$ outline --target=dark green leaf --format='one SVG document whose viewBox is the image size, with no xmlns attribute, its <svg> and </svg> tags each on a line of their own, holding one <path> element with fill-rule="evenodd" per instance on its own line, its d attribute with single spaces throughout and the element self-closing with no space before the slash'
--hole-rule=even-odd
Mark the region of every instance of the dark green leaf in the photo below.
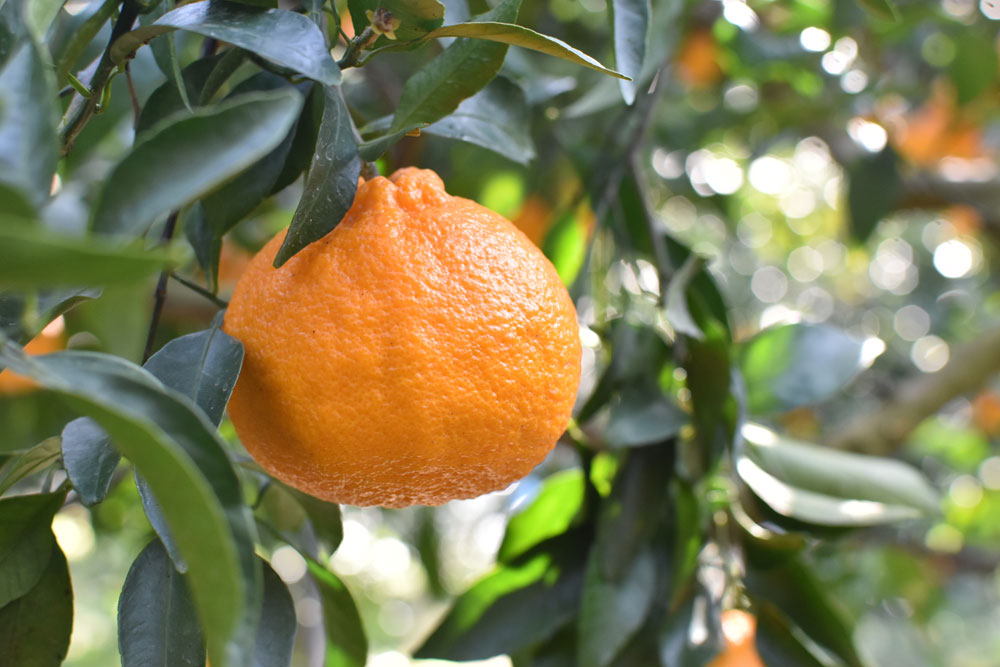
<svg viewBox="0 0 1000 667">
<path fill-rule="evenodd" d="M 330 555 L 336 550 L 343 538 L 343 530 L 340 507 L 338 504 L 324 501 L 290 487 L 285 487 L 305 511 L 309 518 L 316 536 L 323 547 Z"/>
<path fill-rule="evenodd" d="M 291 663 L 297 625 L 294 603 L 288 588 L 267 562 L 262 560 L 263 584 L 263 594 L 260 620 L 257 630 L 253 667 L 288 667 Z"/>
<path fill-rule="evenodd" d="M 14 224 L 8 219 L 0 222 L 0 286 L 27 287 L 122 283 L 132 282 L 164 269 L 179 265 L 184 254 L 178 245 L 146 251 L 136 247 L 130 247 L 112 243 L 105 239 L 91 238 L 80 239 L 49 232 L 37 226 Z"/>
<path fill-rule="evenodd" d="M 884 216 L 892 211 L 896 201 L 901 179 L 898 170 L 898 157 L 891 148 L 887 147 L 875 155 L 859 158 L 847 168 L 847 198 L 849 222 L 851 236 L 858 242 L 864 242 Z"/>
<path fill-rule="evenodd" d="M 31 290 L 23 291 L 11 289 L 0 289 L 0 332 L 23 344 L 35 336 L 60 315 L 82 301 L 99 297 L 103 291 L 99 288 L 64 288 L 60 289 Z"/>
<path fill-rule="evenodd" d="M 57 118 L 55 85 L 51 70 L 45 63 L 33 41 L 27 40 L 13 51 L 0 72 L 0 183 L 17 190 L 37 209 L 48 199 L 57 162 L 58 146 L 56 131 Z"/>
<path fill-rule="evenodd" d="M 112 170 L 94 208 L 92 227 L 100 233 L 140 236 L 157 218 L 183 206 L 206 193 L 268 153 L 284 139 L 298 115 L 302 102 L 302 96 L 292 89 L 248 94 L 210 109 L 199 109 L 190 116 L 168 120 L 137 143 L 130 153 Z"/>
<path fill-rule="evenodd" d="M 68 650 L 73 624 L 73 595 L 69 571 L 65 556 L 52 537 L 50 545 L 50 554 L 42 558 L 44 569 L 34 587 L 24 595 L 0 609 L 0 655 L 6 665 L 21 667 L 57 667 L 62 664 Z"/>
<path fill-rule="evenodd" d="M 214 192 L 205 197 L 202 201 L 206 224 L 220 237 L 253 211 L 270 193 L 283 169 L 295 136 L 294 126 L 276 147 L 260 160 Z M 252 79 L 264 78 L 284 80 L 269 73 L 261 73 Z"/>
<path fill-rule="evenodd" d="M 598 552 L 595 548 L 587 565 L 578 623 L 578 664 L 582 667 L 607 667 L 641 626 L 652 604 L 655 593 L 656 563 L 652 552 L 648 549 L 640 550 L 620 580 L 609 580 L 602 575 Z"/>
<path fill-rule="evenodd" d="M 461 102 L 455 112 L 424 129 L 426 133 L 468 142 L 496 152 L 520 164 L 526 164 L 536 156 L 530 132 L 531 120 L 524 92 L 519 85 L 503 77 L 497 77 L 479 92 Z"/>
<path fill-rule="evenodd" d="M 463 100 L 483 88 L 499 71 L 508 48 L 506 44 L 488 43 L 464 39 L 455 41 L 439 55 L 411 76 L 405 84 L 392 122 L 391 131 L 424 123 L 433 123 L 453 112 Z M 521 0 L 505 0 L 495 8 L 479 17 L 480 21 L 512 21 L 516 19 Z"/>
<path fill-rule="evenodd" d="M 425 127 L 425 124 L 414 124 L 364 142 L 360 143 L 358 147 L 358 151 L 361 159 L 369 162 L 373 162 L 379 159 L 386 151 L 403 137 L 411 132 Z"/>
<path fill-rule="evenodd" d="M 27 357 L 16 345 L 0 337 L 0 362 L 40 383 L 101 424 L 150 485 L 161 503 L 172 533 L 189 567 L 189 580 L 213 664 L 228 667 L 250 652 L 252 644 L 252 614 L 259 590 L 259 571 L 253 553 L 253 526 L 243 501 L 239 483 L 212 424 L 184 397 L 167 388 L 142 369 L 118 357 L 87 352 L 63 352 L 41 357 Z"/>
<path fill-rule="evenodd" d="M 615 65 L 618 71 L 632 80 L 619 80 L 619 87 L 626 104 L 630 105 L 635 101 L 637 81 L 645 58 L 650 21 L 651 9 L 650 0 L 613 0 L 610 4 L 615 56 Z"/>
<path fill-rule="evenodd" d="M 819 402 L 832 396 L 850 382 L 864 367 L 861 342 L 839 329 L 827 325 L 793 324 L 766 329 L 741 345 L 739 350 L 740 368 L 747 386 L 748 396 L 748 410 L 753 414 L 767 414 Z"/>
<path fill-rule="evenodd" d="M 59 438 L 48 438 L 25 452 L 12 458 L 0 467 L 0 496 L 21 480 L 47 468 L 58 462 L 60 454 Z"/>
<path fill-rule="evenodd" d="M 689 416 L 655 386 L 644 387 L 635 384 L 625 387 L 610 405 L 608 424 L 604 436 L 609 445 L 613 447 L 630 447 L 658 443 L 677 435 L 683 426 L 689 423 Z"/>
<path fill-rule="evenodd" d="M 752 598 L 771 603 L 790 619 L 815 643 L 839 658 L 849 667 L 864 667 L 854 645 L 852 624 L 845 612 L 827 594 L 828 586 L 819 580 L 806 565 L 794 557 L 783 562 L 780 566 L 768 569 L 748 567 L 745 583 Z"/>
<path fill-rule="evenodd" d="M 400 25 L 394 32 L 398 41 L 403 42 L 420 38 L 441 25 L 445 14 L 445 6 L 437 0 L 349 0 L 348 5 L 356 34 L 360 34 L 371 23 L 367 16 L 367 11 L 373 11 L 380 6 L 392 13 L 393 17 L 400 20 Z"/>
<path fill-rule="evenodd" d="M 321 124 L 324 107 L 324 86 L 314 83 L 308 95 L 295 130 L 295 134 L 284 166 L 272 188 L 271 194 L 278 192 L 294 182 L 310 164 L 314 154 L 319 130 Z"/>
<path fill-rule="evenodd" d="M 91 418 L 82 417 L 69 422 L 62 431 L 62 454 L 65 468 L 74 489 L 79 495 L 82 503 L 88 506 L 100 503 L 107 495 L 113 476 L 121 457 L 120 453 L 113 447 L 106 431 Z"/>
<path fill-rule="evenodd" d="M 741 477 L 759 497 L 780 514 L 806 522 L 834 526 L 872 525 L 940 513 L 940 500 L 936 492 L 920 473 L 901 461 L 851 453 L 799 442 L 780 436 L 755 424 L 748 424 L 743 429 L 746 457 L 738 462 L 737 469 Z"/>
<path fill-rule="evenodd" d="M 338 577 L 311 558 L 307 558 L 308 569 L 320 592 L 327 641 L 325 667 L 365 667 L 368 651 L 368 642 L 354 601 L 349 591 Z"/>
<path fill-rule="evenodd" d="M 570 621 L 577 611 L 581 593 L 584 566 L 581 551 L 581 535 L 577 531 L 564 534 L 540 545 L 511 564 L 503 566 L 479 582 L 457 599 L 453 607 L 415 655 L 419 658 L 436 658 L 450 660 L 470 660 L 483 659 L 506 653 L 511 654 L 545 640 Z"/>
<path fill-rule="evenodd" d="M 955 41 L 956 48 L 955 57 L 949 68 L 949 77 L 956 88 L 958 106 L 966 105 L 989 89 L 995 89 L 998 75 L 998 57 L 994 44 L 995 30 L 978 30 L 971 27 L 962 32 L 961 38 Z"/>
<path fill-rule="evenodd" d="M 176 39 L 172 33 L 167 33 L 159 39 L 154 39 L 150 44 L 150 48 L 159 69 L 166 76 L 169 83 L 173 84 L 180 100 L 185 108 L 190 111 L 192 107 L 186 84 L 183 77 L 178 56 L 176 50 Z M 175 4 L 172 0 L 161 0 L 153 10 L 140 16 L 139 21 L 142 26 L 148 26 L 167 12 L 173 9 Z"/>
<path fill-rule="evenodd" d="M 536 498 L 524 509 L 510 518 L 497 557 L 500 562 L 509 563 L 527 551 L 545 540 L 566 532 L 577 517 L 583 505 L 585 490 L 585 482 L 581 470 L 573 469 L 555 474 L 546 479 Z"/>
<path fill-rule="evenodd" d="M 301 249 L 329 233 L 342 219 L 354 201 L 361 169 L 361 160 L 358 154 L 357 137 L 348 109 L 339 88 L 326 87 L 325 92 L 325 105 L 315 151 L 303 194 L 284 240 L 274 260 L 275 267 L 279 267 Z"/>
<path fill-rule="evenodd" d="M 159 538 L 175 568 L 180 572 L 187 573 L 189 568 L 186 560 L 170 528 L 169 522 L 161 506 L 149 484 L 136 468 L 134 472 L 134 480 L 144 512 L 152 528 Z"/>
<path fill-rule="evenodd" d="M 144 367 L 168 387 L 188 397 L 200 408 L 211 423 L 217 426 L 221 421 L 227 403 L 237 380 L 243 362 L 243 347 L 241 343 L 222 331 L 222 314 L 215 316 L 210 329 L 172 339 L 145 363 Z"/>
<path fill-rule="evenodd" d="M 304 15 L 281 9 L 262 10 L 223 0 L 209 0 L 205 2 L 190 3 L 167 13 L 152 26 L 137 29 L 119 38 L 110 51 L 115 64 L 123 64 L 128 56 L 148 40 L 175 29 L 182 29 L 232 44 L 324 84 L 334 86 L 340 83 L 340 71 L 330 55 L 324 36 L 317 26 Z"/>
<path fill-rule="evenodd" d="M 683 601 L 679 608 L 671 610 L 667 615 L 659 637 L 660 665 L 707 665 L 721 651 L 725 644 L 721 626 L 719 602 L 713 598 L 705 588 L 698 583 Z"/>
<path fill-rule="evenodd" d="M 818 658 L 802 640 L 800 636 L 801 632 L 773 605 L 765 603 L 758 606 L 756 611 L 757 621 L 755 637 L 756 648 L 762 659 L 768 667 L 828 667 L 828 660 Z"/>
<path fill-rule="evenodd" d="M 120 6 L 120 0 L 103 0 L 98 8 L 78 25 L 72 25 L 70 36 L 63 47 L 53 54 L 56 65 L 56 76 L 60 85 L 66 83 L 68 73 L 75 71 L 74 68 L 96 36 L 113 16 Z"/>
<path fill-rule="evenodd" d="M 610 496 L 603 501 L 598 521 L 598 539 L 592 557 L 596 557 L 602 579 L 620 582 L 636 560 L 645 543 L 649 541 L 659 522 L 664 520 L 670 488 L 664 482 L 672 470 L 674 454 L 673 448 L 664 446 L 649 446 L 630 450 L 615 480 Z"/>
<path fill-rule="evenodd" d="M 65 500 L 65 492 L 28 495 L 0 499 L 0 608 L 25 595 L 37 584 L 42 576 L 54 547 L 54 537 L 51 530 L 52 519 Z"/>
<path fill-rule="evenodd" d="M 136 135 L 139 139 L 162 121 L 174 114 L 184 113 L 187 109 L 176 84 L 169 80 L 154 90 L 143 106 L 136 127 Z M 221 54 L 197 60 L 184 68 L 181 73 L 181 78 L 184 82 L 186 94 L 189 99 L 197 102 L 207 81 L 223 57 Z"/>
<path fill-rule="evenodd" d="M 688 338 L 686 342 L 687 350 L 684 366 L 687 373 L 686 384 L 691 393 L 692 412 L 702 466 L 707 469 L 712 466 L 712 461 L 734 440 L 738 417 L 731 391 L 732 372 L 730 356 L 730 343 L 726 332 L 718 322 L 713 320 L 701 326 L 705 334 L 705 340 Z"/>
<path fill-rule="evenodd" d="M 205 663 L 205 652 L 201 630 L 187 582 L 175 568 L 159 540 L 154 540 L 140 554 L 131 566 L 123 586 L 118 605 L 118 645 L 123 667 L 143 667 L 154 665 L 202 667 Z"/>
</svg>

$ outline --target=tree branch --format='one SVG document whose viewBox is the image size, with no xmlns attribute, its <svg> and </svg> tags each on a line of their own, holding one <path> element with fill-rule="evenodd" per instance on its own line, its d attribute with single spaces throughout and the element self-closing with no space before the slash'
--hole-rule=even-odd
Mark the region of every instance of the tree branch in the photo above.
<svg viewBox="0 0 1000 667">
<path fill-rule="evenodd" d="M 992 376 L 1000 371 L 1000 326 L 982 332 L 978 337 L 953 348 L 949 362 L 936 373 L 914 375 L 904 381 L 895 396 L 881 406 L 853 420 L 827 441 L 832 447 L 885 456 L 898 448 L 921 422 L 935 414 L 951 400 L 978 390 Z"/>
</svg>

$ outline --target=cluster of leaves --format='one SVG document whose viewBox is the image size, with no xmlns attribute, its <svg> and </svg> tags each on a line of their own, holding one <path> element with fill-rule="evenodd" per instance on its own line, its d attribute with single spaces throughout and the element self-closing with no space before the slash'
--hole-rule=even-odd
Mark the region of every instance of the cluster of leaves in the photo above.
<svg viewBox="0 0 1000 667">
<path fill-rule="evenodd" d="M 582 465 L 549 478 L 537 498 L 508 524 L 495 571 L 464 593 L 416 655 L 463 660 L 508 653 L 517 665 L 670 665 L 706 663 L 723 648 L 719 613 L 728 606 L 750 608 L 759 618 L 757 646 L 769 665 L 861 665 L 848 620 L 811 572 L 804 552 L 813 539 L 935 510 L 937 501 L 923 480 L 903 464 L 839 453 L 789 440 L 750 422 L 832 397 L 862 369 L 860 344 L 834 328 L 802 325 L 769 330 L 744 343 L 734 344 L 724 299 L 701 259 L 655 224 L 638 155 L 658 107 L 654 79 L 665 76 L 681 16 L 698 12 L 677 1 L 616 0 L 610 4 L 615 73 L 562 41 L 517 24 L 521 0 L 504 0 L 492 8 L 431 0 L 348 1 L 354 37 L 343 40 L 340 62 L 330 56 L 341 29 L 338 7 L 312 0 L 293 11 L 262 2 L 95 2 L 76 15 L 57 2 L 6 1 L 0 13 L 0 366 L 32 378 L 80 415 L 34 448 L 4 453 L 0 493 L 34 484 L 41 492 L 0 498 L 0 619 L 0 643 L 15 664 L 59 665 L 68 646 L 73 617 L 70 573 L 49 524 L 64 502 L 98 506 L 128 470 L 155 535 L 125 577 L 119 604 L 119 646 L 124 666 L 151 664 L 289 665 L 296 618 L 289 590 L 258 552 L 289 544 L 301 554 L 322 600 L 328 665 L 362 666 L 368 645 L 351 593 L 326 565 L 341 539 L 339 510 L 271 480 L 217 433 L 242 360 L 242 346 L 221 331 L 218 316 L 207 330 L 175 338 L 138 365 L 114 355 L 82 350 L 30 358 L 21 347 L 51 321 L 82 301 L 102 298 L 101 289 L 161 272 L 160 294 L 192 252 L 206 279 L 196 290 L 216 298 L 222 238 L 296 180 L 304 184 L 278 264 L 332 229 L 351 204 L 360 174 L 404 136 L 418 131 L 481 146 L 522 164 L 537 154 L 529 130 L 529 105 L 545 105 L 563 89 L 558 77 L 516 77 L 517 66 L 502 71 L 510 44 L 558 57 L 609 76 L 560 131 L 604 138 L 604 143 L 567 142 L 596 212 L 598 230 L 588 244 L 573 224 L 556 224 L 545 245 L 579 296 L 606 303 L 599 280 L 616 261 L 651 263 L 663 290 L 630 297 L 594 326 L 602 341 L 601 374 L 570 429 Z M 343 71 L 360 64 L 373 70 L 393 53 L 420 49 L 431 58 L 392 65 L 408 75 L 391 107 L 371 101 L 372 80 L 352 90 Z M 136 87 L 135 137 L 99 182 L 86 182 L 79 157 L 106 147 L 130 107 L 123 77 Z M 86 185 L 84 211 L 65 216 L 51 195 L 54 174 Z M 400 21 L 391 40 L 368 16 L 381 8 Z M 138 75 L 147 50 L 160 73 Z M 611 112 L 587 118 L 586 105 Z M 171 240 L 181 227 L 187 243 Z M 57 469 L 66 480 L 51 488 Z"/>
</svg>

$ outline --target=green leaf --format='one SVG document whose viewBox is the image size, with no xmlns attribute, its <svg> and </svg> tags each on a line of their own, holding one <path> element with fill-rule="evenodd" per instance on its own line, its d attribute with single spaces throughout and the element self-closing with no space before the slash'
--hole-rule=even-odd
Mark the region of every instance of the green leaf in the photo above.
<svg viewBox="0 0 1000 667">
<path fill-rule="evenodd" d="M 207 330 L 175 338 L 154 354 L 144 365 L 145 369 L 170 388 L 190 398 L 202 411 L 211 423 L 216 426 L 221 422 L 224 411 L 237 380 L 243 362 L 243 345 L 221 330 L 223 319 L 221 313 L 213 319 L 211 327 Z"/>
<path fill-rule="evenodd" d="M 632 80 L 621 79 L 618 84 L 625 103 L 630 105 L 634 102 L 636 95 L 637 80 L 641 72 L 647 46 L 651 12 L 650 0 L 612 0 L 610 5 L 616 69 Z"/>
<path fill-rule="evenodd" d="M 811 523 L 835 526 L 862 526 L 938 514 L 940 510 L 940 500 L 936 491 L 919 472 L 901 461 L 851 453 L 805 443 L 782 437 L 756 424 L 747 424 L 743 429 L 746 457 L 738 462 L 737 469 L 741 477 L 755 493 L 779 514 Z"/>
<path fill-rule="evenodd" d="M 0 608 L 0 654 L 6 664 L 19 667 L 59 667 L 67 655 L 73 623 L 73 595 L 69 571 L 65 556 L 52 537 L 50 547 L 50 553 L 42 559 L 44 568 L 35 586 L 23 596 Z"/>
<path fill-rule="evenodd" d="M 819 402 L 831 397 L 855 378 L 865 366 L 862 354 L 862 343 L 842 330 L 826 325 L 793 324 L 768 328 L 741 345 L 738 352 L 740 369 L 747 385 L 749 411 L 753 414 L 769 414 Z"/>
<path fill-rule="evenodd" d="M 802 638 L 802 632 L 796 627 L 772 604 L 764 603 L 756 608 L 757 624 L 755 638 L 756 649 L 767 666 L 778 667 L 827 667 L 829 663 L 827 659 L 817 657 Z"/>
<path fill-rule="evenodd" d="M 348 5 L 356 34 L 360 34 L 370 23 L 366 13 L 380 7 L 392 13 L 393 17 L 400 20 L 399 27 L 393 32 L 399 42 L 410 41 L 422 37 L 442 24 L 445 13 L 445 6 L 437 0 L 349 0 Z"/>
<path fill-rule="evenodd" d="M 794 619 L 794 624 L 819 646 L 835 655 L 849 667 L 863 667 L 863 663 L 858 654 L 854 644 L 852 623 L 846 613 L 827 594 L 828 585 L 820 581 L 807 566 L 797 558 L 791 558 L 782 562 L 781 566 L 765 569 L 749 566 L 745 578 L 747 591 L 753 599 L 771 603 L 790 619 Z"/>
<path fill-rule="evenodd" d="M 656 592 L 655 583 L 657 565 L 652 552 L 647 549 L 640 550 L 622 578 L 617 580 L 609 580 L 602 575 L 599 560 L 599 552 L 595 549 L 591 554 L 585 578 L 578 623 L 578 654 L 580 667 L 607 667 L 643 624 L 650 609 Z"/>
<path fill-rule="evenodd" d="M 678 435 L 682 427 L 689 423 L 689 416 L 655 386 L 645 387 L 633 385 L 627 387 L 610 403 L 609 420 L 603 437 L 611 447 L 631 447 L 659 443 L 671 437 Z"/>
<path fill-rule="evenodd" d="M 133 563 L 126 577 L 118 603 L 118 645 L 123 667 L 144 667 L 150 665 L 188 665 L 201 667 L 205 662 L 205 652 L 201 630 L 187 582 L 175 568 L 159 540 L 154 539 L 140 554 Z"/>
<path fill-rule="evenodd" d="M 54 77 L 33 41 L 27 40 L 13 50 L 0 73 L 0 183 L 16 190 L 37 209 L 48 200 L 58 156 L 56 95 Z"/>
<path fill-rule="evenodd" d="M 370 140 L 361 142 L 358 147 L 358 151 L 361 159 L 369 162 L 373 162 L 379 159 L 386 151 L 403 137 L 411 132 L 426 127 L 426 124 L 418 123 L 389 133 Z"/>
<path fill-rule="evenodd" d="M 350 208 L 357 190 L 361 167 L 361 160 L 358 154 L 357 137 L 350 114 L 339 88 L 326 87 L 325 92 L 325 105 L 314 154 L 303 194 L 292 220 L 286 236 L 274 260 L 274 266 L 279 267 L 300 250 L 333 230 Z"/>
<path fill-rule="evenodd" d="M 189 111 L 180 95 L 178 85 L 169 80 L 153 91 L 143 106 L 136 124 L 136 134 L 137 140 L 141 138 L 162 121 L 172 115 Z M 181 76 L 188 99 L 197 102 L 209 78 L 224 56 L 220 54 L 197 60 L 181 70 Z"/>
<path fill-rule="evenodd" d="M 858 0 L 859 4 L 870 14 L 875 17 L 881 19 L 895 22 L 900 20 L 899 12 L 894 1 L 895 0 Z"/>
<path fill-rule="evenodd" d="M 74 68 L 96 36 L 106 25 L 109 20 L 113 17 L 121 4 L 120 0 L 103 0 L 97 10 L 78 25 L 73 26 L 71 36 L 59 50 L 53 53 L 53 57 L 56 62 L 56 78 L 60 85 L 65 83 L 68 75 Z"/>
<path fill-rule="evenodd" d="M 545 640 L 570 621 L 577 612 L 581 593 L 584 566 L 581 549 L 586 542 L 580 531 L 574 531 L 545 542 L 512 563 L 502 566 L 458 598 L 452 608 L 414 657 L 453 660 L 472 660 L 483 659 L 506 653 L 511 654 Z"/>
<path fill-rule="evenodd" d="M 189 581 L 213 665 L 225 667 L 240 663 L 252 643 L 252 614 L 259 590 L 259 571 L 253 553 L 253 526 L 243 501 L 239 483 L 213 426 L 188 399 L 167 388 L 142 369 L 116 356 L 82 352 L 63 352 L 41 357 L 28 357 L 16 346 L 0 337 L 0 362 L 42 384 L 105 428 L 119 448 L 151 486 L 161 503 L 172 533 L 189 567 Z"/>
<path fill-rule="evenodd" d="M 483 88 L 497 73 L 502 65 L 508 46 L 504 44 L 486 43 L 470 40 L 457 40 L 449 46 L 438 56 L 422 67 L 406 81 L 389 131 L 393 131 L 423 123 L 433 123 L 450 114 L 457 108 L 460 102 Z M 512 21 L 516 19 L 521 0 L 504 0 L 497 7 L 477 18 L 481 21 Z"/>
<path fill-rule="evenodd" d="M 25 452 L 10 459 L 0 469 L 0 496 L 19 481 L 31 475 L 42 471 L 58 462 L 60 454 L 60 443 L 58 438 L 48 438 Z"/>
<path fill-rule="evenodd" d="M 531 120 L 525 94 L 519 85 L 503 77 L 497 77 L 478 93 L 462 101 L 454 112 L 425 129 L 426 133 L 468 142 L 490 150 L 521 164 L 526 164 L 536 156 L 530 132 Z"/>
<path fill-rule="evenodd" d="M 426 34 L 422 41 L 447 37 L 453 37 L 492 41 L 517 46 L 549 55 L 622 79 L 630 78 L 606 67 L 597 60 L 556 38 L 539 33 L 511 22 L 516 19 L 495 14 L 495 9 L 472 22 L 444 26 Z"/>
<path fill-rule="evenodd" d="M 850 234 L 855 241 L 864 242 L 883 218 L 894 209 L 901 180 L 898 170 L 898 157 L 890 146 L 876 154 L 859 158 L 847 168 L 847 199 Z"/>
<path fill-rule="evenodd" d="M 0 332 L 22 343 L 26 342 L 38 334 L 47 325 L 59 316 L 83 301 L 98 298 L 103 291 L 99 288 L 63 288 L 39 290 L 35 292 L 23 292 L 0 289 Z"/>
<path fill-rule="evenodd" d="M 637 559 L 644 546 L 651 538 L 658 524 L 665 519 L 670 487 L 663 482 L 672 470 L 674 454 L 671 447 L 649 446 L 630 450 L 614 481 L 611 494 L 603 501 L 598 519 L 598 538 L 592 558 L 596 558 L 603 578 L 610 581 L 621 581 Z"/>
<path fill-rule="evenodd" d="M 211 109 L 200 109 L 187 117 L 169 119 L 136 144 L 130 153 L 112 170 L 94 208 L 92 223 L 94 229 L 102 233 L 139 236 L 159 217 L 180 208 L 208 192 L 268 153 L 283 140 L 297 117 L 302 104 L 302 96 L 291 89 L 248 94 Z"/>
<path fill-rule="evenodd" d="M 121 458 L 121 454 L 114 448 L 107 433 L 97 422 L 87 417 L 81 417 L 70 422 L 63 428 L 61 441 L 63 462 L 69 479 L 84 505 L 90 506 L 102 502 L 109 490 L 113 475 Z"/>
<path fill-rule="evenodd" d="M 325 667 L 365 667 L 368 651 L 368 643 L 355 602 L 347 588 L 338 577 L 311 558 L 306 557 L 308 569 L 320 592 L 327 641 Z"/>
<path fill-rule="evenodd" d="M 288 486 L 282 485 L 305 511 L 310 521 L 317 539 L 328 554 L 332 554 L 340 544 L 343 538 L 343 527 L 340 506 L 335 503 L 327 502 Z"/>
<path fill-rule="evenodd" d="M 260 620 L 257 628 L 253 667 L 288 667 L 291 663 L 297 628 L 297 624 L 294 603 L 288 588 L 267 562 L 261 559 L 263 578 L 263 593 Z"/>
<path fill-rule="evenodd" d="M 554 474 L 545 480 L 540 491 L 533 501 L 524 509 L 510 518 L 497 557 L 498 562 L 509 563 L 543 541 L 566 532 L 573 523 L 583 506 L 585 490 L 585 481 L 580 469 L 573 469 Z"/>
<path fill-rule="evenodd" d="M 167 33 L 160 39 L 155 39 L 149 44 L 155 61 L 160 70 L 174 87 L 183 106 L 190 111 L 192 107 L 186 84 L 183 77 L 177 52 L 175 36 L 171 33 Z M 148 26 L 174 7 L 174 0 L 161 0 L 153 10 L 140 16 L 139 21 L 142 26 Z"/>
<path fill-rule="evenodd" d="M 691 393 L 692 416 L 698 441 L 699 453 L 703 469 L 712 468 L 712 462 L 734 439 L 738 416 L 732 390 L 731 348 L 727 333 L 718 322 L 711 320 L 700 325 L 706 336 L 704 340 L 686 338 L 687 354 L 684 360 L 684 367 L 687 373 L 686 384 Z"/>
<path fill-rule="evenodd" d="M 111 57 L 116 64 L 123 64 L 133 52 L 148 40 L 176 29 L 182 29 L 226 42 L 254 53 L 266 59 L 326 85 L 334 86 L 340 84 L 341 72 L 330 55 L 324 36 L 317 26 L 305 16 L 284 9 L 269 9 L 263 10 L 224 0 L 208 0 L 182 6 L 164 15 L 151 26 L 134 30 L 118 39 L 111 48 Z"/>
<path fill-rule="evenodd" d="M 725 644 L 721 626 L 719 601 L 712 596 L 701 584 L 695 584 L 679 607 L 670 611 L 667 615 L 659 636 L 660 665 L 707 665 L 721 651 Z"/>
<path fill-rule="evenodd" d="M 704 268 L 706 263 L 703 257 L 691 253 L 670 280 L 666 288 L 665 301 L 665 316 L 676 332 L 699 340 L 704 338 L 704 333 L 691 313 L 688 304 L 688 295 L 692 282 Z"/>
<path fill-rule="evenodd" d="M 18 496 L 0 499 L 0 607 L 7 605 L 12 601 L 25 595 L 37 584 L 45 571 L 54 546 L 54 538 L 51 528 L 52 519 L 65 500 L 65 492 Z"/>
<path fill-rule="evenodd" d="M 65 0 L 35 0 L 24 4 L 24 20 L 36 40 L 42 41 L 49 27 L 65 3 Z"/>
<path fill-rule="evenodd" d="M 310 164 L 314 154 L 325 103 L 323 90 L 327 87 L 314 83 L 308 95 L 295 130 L 295 134 L 286 159 L 285 165 L 272 187 L 271 194 L 279 192 L 295 181 Z"/>
<path fill-rule="evenodd" d="M 14 224 L 9 218 L 0 222 L 0 286 L 27 287 L 123 283 L 133 282 L 164 269 L 180 265 L 183 256 L 180 245 L 146 251 L 136 247 L 130 247 L 97 238 L 75 238 L 46 231 L 38 226 Z"/>
<path fill-rule="evenodd" d="M 970 28 L 962 32 L 961 38 L 955 41 L 956 48 L 955 57 L 949 67 L 949 77 L 954 85 L 959 106 L 966 105 L 988 90 L 994 89 L 998 78 L 998 58 L 994 43 L 995 31 Z"/>
</svg>

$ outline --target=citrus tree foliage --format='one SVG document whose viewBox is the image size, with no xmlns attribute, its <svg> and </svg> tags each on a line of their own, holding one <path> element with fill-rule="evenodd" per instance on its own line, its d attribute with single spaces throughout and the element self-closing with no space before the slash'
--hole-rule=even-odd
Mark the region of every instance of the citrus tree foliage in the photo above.
<svg viewBox="0 0 1000 667">
<path fill-rule="evenodd" d="M 997 232 L 993 118 L 997 86 L 996 27 L 970 3 L 665 0 L 530 1 L 434 0 L 208 0 L 178 4 L 172 0 L 7 0 L 0 8 L 0 366 L 31 381 L 0 387 L 0 663 L 57 666 L 79 644 L 73 665 L 108 664 L 108 653 L 88 653 L 87 635 L 115 637 L 123 665 L 329 665 L 362 667 L 388 640 L 372 623 L 392 599 L 374 599 L 330 565 L 343 536 L 340 509 L 269 479 L 243 452 L 224 413 L 241 368 L 242 346 L 219 328 L 235 266 L 283 225 L 291 225 L 276 266 L 333 229 L 352 203 L 359 178 L 411 164 L 436 168 L 452 193 L 478 198 L 516 220 L 552 260 L 574 296 L 585 332 L 584 380 L 572 423 L 551 457 L 515 493 L 523 506 L 508 512 L 493 568 L 458 591 L 448 581 L 440 511 L 378 513 L 419 558 L 425 597 L 447 602 L 448 611 L 404 648 L 418 658 L 473 660 L 507 654 L 516 666 L 706 665 L 726 649 L 721 612 L 741 608 L 757 616 L 756 649 L 767 665 L 867 665 L 854 620 L 878 601 L 857 591 L 884 569 L 879 555 L 860 563 L 857 546 L 870 539 L 962 557 L 962 537 L 995 547 L 997 498 L 1000 401 L 988 386 L 999 366 L 1000 337 L 986 325 L 995 310 L 951 304 L 986 299 L 995 288 L 985 266 Z M 72 542 L 54 539 L 61 518 L 96 534 L 103 568 L 71 578 Z M 905 566 L 887 592 L 926 578 L 928 554 L 897 556 Z M 75 609 L 117 607 L 117 626 L 95 630 L 92 612 L 73 618 Z"/>
</svg>

